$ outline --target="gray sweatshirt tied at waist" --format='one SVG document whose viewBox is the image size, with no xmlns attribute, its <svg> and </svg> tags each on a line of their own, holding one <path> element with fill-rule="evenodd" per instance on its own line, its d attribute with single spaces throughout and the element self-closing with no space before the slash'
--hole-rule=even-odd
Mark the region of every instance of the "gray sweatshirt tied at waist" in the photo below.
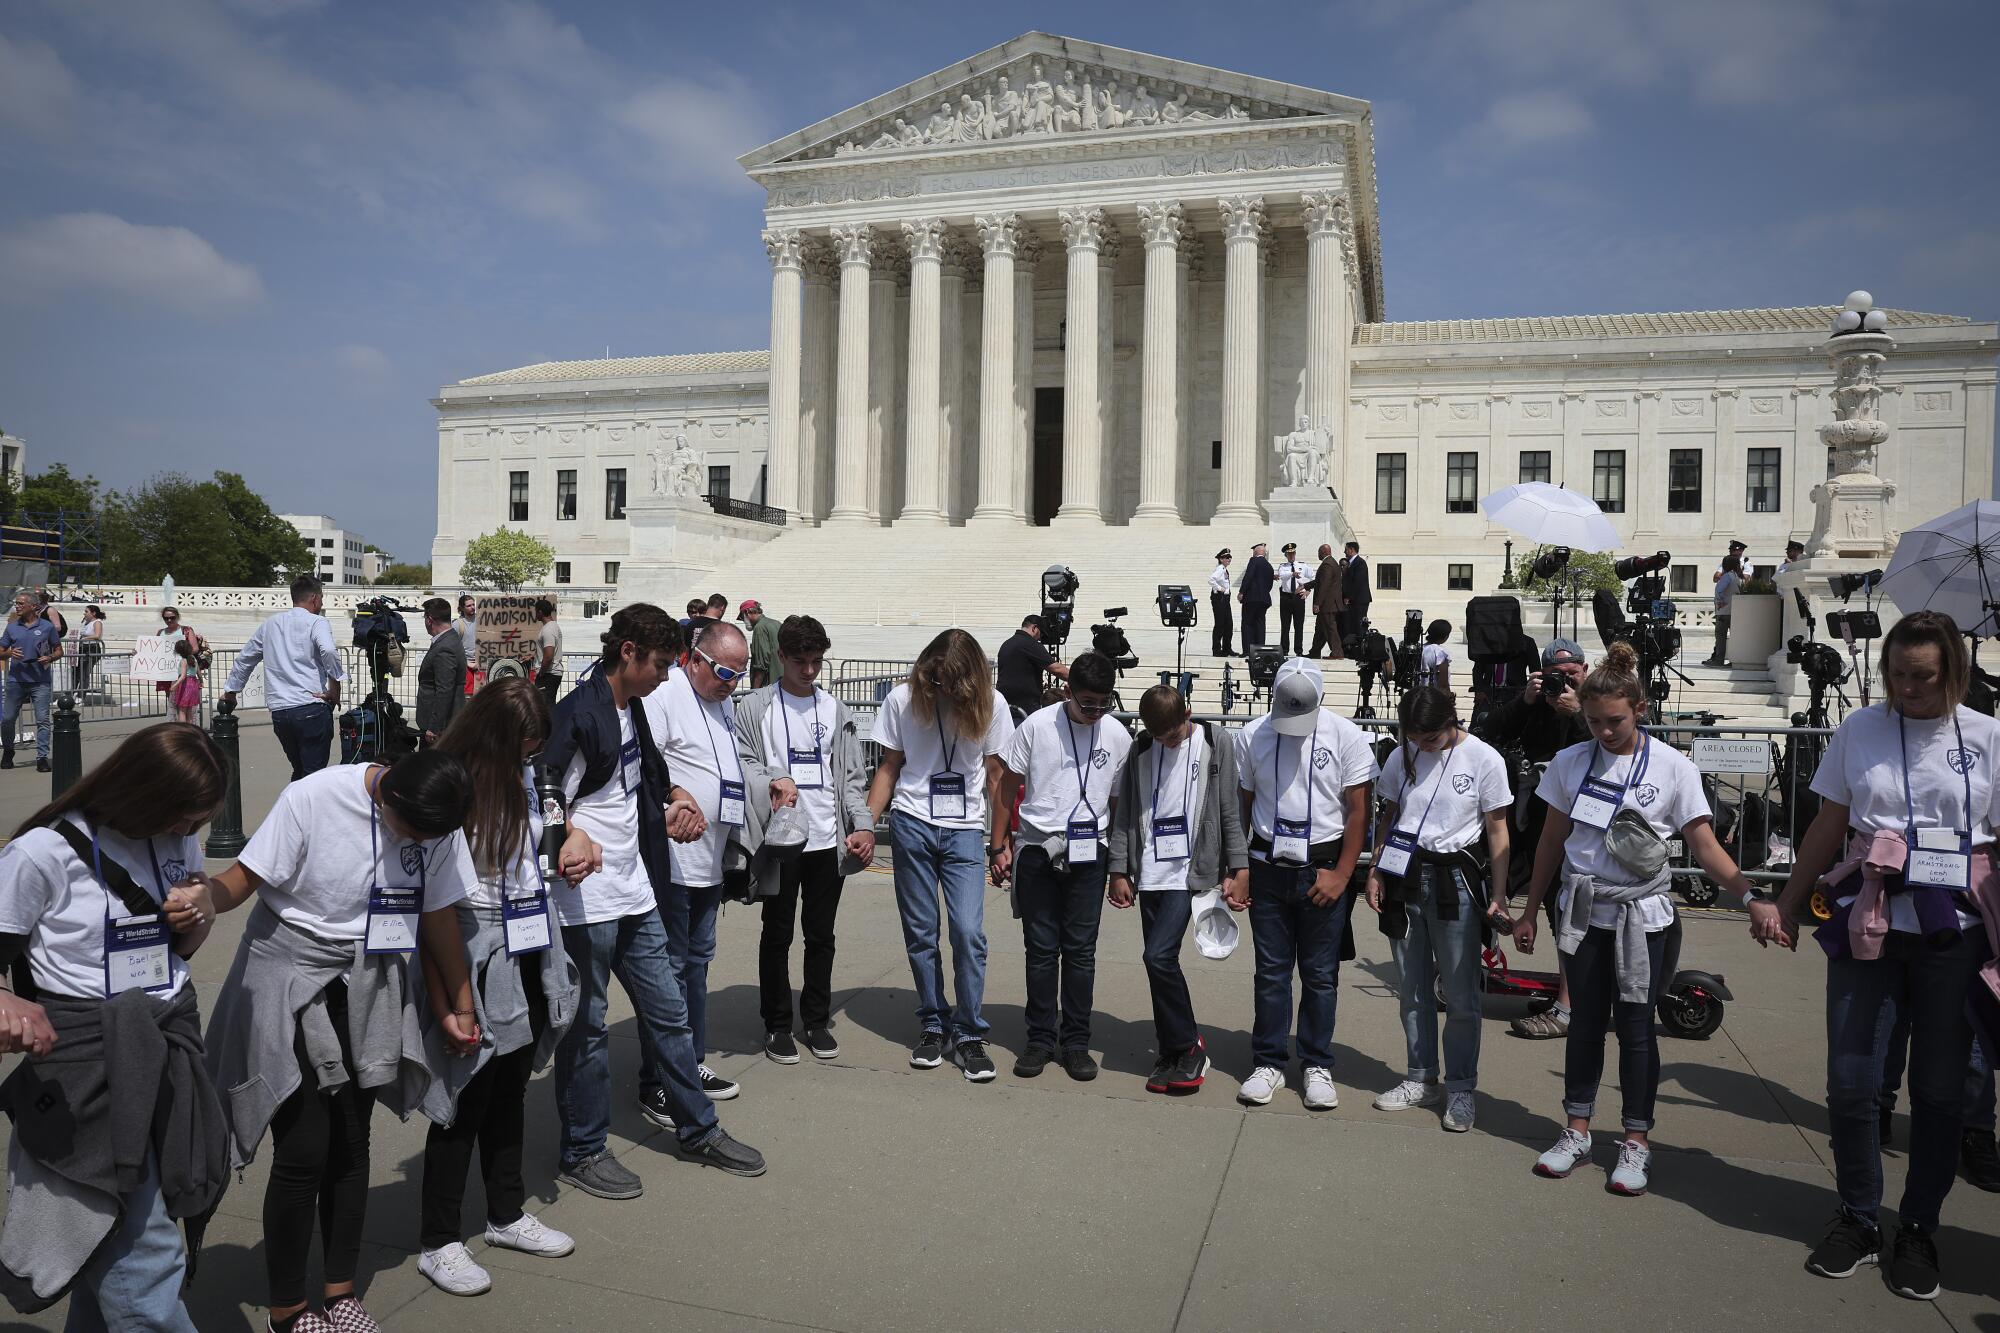
<svg viewBox="0 0 2000 1333">
<path fill-rule="evenodd" d="M 516 958 L 506 952 L 502 911 L 460 900 L 457 914 L 471 976 L 475 977 L 474 1005 L 482 1036 L 481 1047 L 472 1058 L 455 1056 L 445 1045 L 442 1030 L 426 1006 L 420 1010 L 430 1068 L 436 1073 L 420 1106 L 425 1117 L 447 1127 L 455 1119 L 457 1102 L 468 1082 L 493 1058 L 535 1044 L 533 1067 L 538 1071 L 545 1067 L 576 1016 L 579 994 L 578 971 L 564 950 L 561 929 L 552 927 L 549 948 Z M 545 1021 L 538 1040 L 522 969 L 535 968 L 544 1002 Z"/>
<path fill-rule="evenodd" d="M 1610 884 L 1580 873 L 1568 873 L 1565 881 L 1571 892 L 1569 907 L 1558 922 L 1558 948 L 1562 953 L 1574 954 L 1591 926 L 1592 907 L 1599 902 L 1617 904 L 1620 909 L 1616 933 L 1615 963 L 1619 1000 L 1633 1003 L 1651 1004 L 1651 964 L 1646 941 L 1647 933 L 1635 908 L 1640 902 L 1669 893 L 1672 875 L 1667 870 L 1648 883 L 1633 885 Z"/>
</svg>

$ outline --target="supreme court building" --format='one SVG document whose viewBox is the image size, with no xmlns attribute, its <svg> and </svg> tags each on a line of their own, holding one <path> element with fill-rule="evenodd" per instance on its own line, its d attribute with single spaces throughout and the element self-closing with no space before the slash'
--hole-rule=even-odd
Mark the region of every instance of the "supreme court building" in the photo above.
<svg viewBox="0 0 2000 1333">
<path fill-rule="evenodd" d="M 559 582 L 625 582 L 635 567 L 718 568 L 765 544 L 815 569 L 941 527 L 968 552 L 1037 551 L 1041 526 L 1070 551 L 1177 564 L 1143 574 L 1197 582 L 1215 545 L 1256 540 L 1286 479 L 1285 436 L 1308 432 L 1331 531 L 1349 531 L 1411 586 L 1489 590 L 1500 569 L 1499 535 L 1478 511 L 1478 496 L 1520 480 L 1550 480 L 1594 496 L 1637 551 L 1672 546 L 1681 590 L 1739 534 L 1761 561 L 1812 527 L 1811 489 L 1828 471 L 1816 428 L 1833 417 L 1825 351 L 1832 307 L 1388 322 L 1369 104 L 1347 96 L 1033 32 L 744 154 L 740 163 L 768 195 L 761 241 L 772 267 L 769 349 L 532 365 L 446 385 L 439 397 L 438 580 L 452 582 L 467 539 L 502 525 L 527 530 L 556 546 Z M 1881 475 L 1895 479 L 1898 527 L 1991 493 L 1996 325 L 1892 309 Z M 692 496 L 716 497 L 714 523 L 691 525 Z M 641 521 L 640 509 L 678 503 L 679 515 Z"/>
</svg>

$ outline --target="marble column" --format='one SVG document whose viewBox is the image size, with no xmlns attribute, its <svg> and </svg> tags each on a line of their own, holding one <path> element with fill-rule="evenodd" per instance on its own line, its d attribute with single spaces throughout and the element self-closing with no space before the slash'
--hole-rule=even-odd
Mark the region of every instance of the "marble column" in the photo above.
<svg viewBox="0 0 2000 1333">
<path fill-rule="evenodd" d="M 903 221 L 901 227 L 911 263 L 905 446 L 905 489 L 900 521 L 917 525 L 940 526 L 946 521 L 941 499 L 940 378 L 942 352 L 940 319 L 942 219 L 931 217 Z"/>
<path fill-rule="evenodd" d="M 762 236 L 772 267 L 769 397 L 768 486 L 764 503 L 791 513 L 799 508 L 799 441 L 801 357 L 802 233 L 796 228 L 766 230 Z"/>
<path fill-rule="evenodd" d="M 1306 412 L 1314 427 L 1324 432 L 1331 452 L 1329 476 L 1336 476 L 1344 442 L 1347 342 L 1351 336 L 1344 250 L 1349 223 L 1345 200 L 1335 193 L 1308 193 L 1302 195 L 1307 243 Z"/>
<path fill-rule="evenodd" d="M 1019 523 L 1012 496 L 1014 474 L 1016 469 L 1014 417 L 1016 318 L 1014 280 L 1018 217 L 1012 212 L 978 216 L 975 220 L 982 244 L 985 267 L 981 336 L 978 499 L 970 521 L 981 523 Z"/>
<path fill-rule="evenodd" d="M 1100 525 L 1103 521 L 1100 502 L 1101 420 L 1099 373 L 1099 251 L 1104 231 L 1103 210 L 1094 206 L 1061 210 L 1059 215 L 1067 251 L 1062 501 L 1054 520 L 1059 524 L 1074 523 Z"/>
<path fill-rule="evenodd" d="M 941 245 L 939 320 L 941 346 L 938 433 L 940 465 L 940 508 L 946 523 L 963 522 L 969 512 L 968 491 L 973 460 L 968 446 L 971 436 L 967 415 L 966 303 L 968 298 L 968 274 L 972 269 L 972 248 L 963 235 L 947 230 Z"/>
<path fill-rule="evenodd" d="M 1176 497 L 1179 380 L 1177 367 L 1179 274 L 1178 251 L 1184 225 L 1183 208 L 1179 203 L 1139 204 L 1138 215 L 1145 250 L 1141 398 L 1140 490 L 1132 523 L 1180 523 Z"/>
<path fill-rule="evenodd" d="M 803 252 L 804 270 L 802 330 L 801 403 L 798 431 L 798 521 L 816 523 L 824 518 L 831 504 L 831 467 L 834 413 L 835 288 L 839 278 L 839 261 L 824 238 L 809 238 Z"/>
<path fill-rule="evenodd" d="M 1256 522 L 1263 516 L 1254 493 L 1258 474 L 1258 430 L 1261 377 L 1259 337 L 1261 267 L 1260 250 L 1264 234 L 1263 196 L 1236 196 L 1219 199 L 1225 243 L 1225 277 L 1222 418 L 1223 464 L 1215 522 Z"/>
<path fill-rule="evenodd" d="M 907 258 L 889 238 L 869 269 L 869 322 L 866 477 L 868 517 L 874 523 L 884 523 L 894 518 L 900 479 L 901 459 L 896 455 L 900 378 L 897 353 L 900 318 L 899 286 L 909 267 Z"/>
<path fill-rule="evenodd" d="M 1017 233 L 1014 269 L 1015 348 L 1014 359 L 1014 469 L 1011 492 L 1015 515 L 1020 522 L 1027 523 L 1031 515 L 1033 474 L 1034 382 L 1037 271 L 1044 249 L 1041 236 L 1024 226 Z"/>
<path fill-rule="evenodd" d="M 868 459 L 870 366 L 868 357 L 870 337 L 869 280 L 874 238 L 871 227 L 861 224 L 832 229 L 831 236 L 840 260 L 836 409 L 833 506 L 827 521 L 839 524 L 867 523 L 869 515 Z"/>
</svg>

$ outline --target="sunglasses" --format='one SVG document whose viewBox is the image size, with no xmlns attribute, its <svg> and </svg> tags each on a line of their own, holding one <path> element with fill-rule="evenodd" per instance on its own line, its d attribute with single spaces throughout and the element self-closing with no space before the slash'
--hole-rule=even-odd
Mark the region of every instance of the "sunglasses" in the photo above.
<svg viewBox="0 0 2000 1333">
<path fill-rule="evenodd" d="M 735 681 L 747 675 L 747 670 L 732 669 L 721 665 L 708 653 L 696 647 L 692 652 L 706 663 L 720 681 L 727 683 Z"/>
<path fill-rule="evenodd" d="M 1113 711 L 1113 705 L 1111 701 L 1093 703 L 1071 698 L 1077 710 L 1093 716 L 1102 715 Z"/>
</svg>

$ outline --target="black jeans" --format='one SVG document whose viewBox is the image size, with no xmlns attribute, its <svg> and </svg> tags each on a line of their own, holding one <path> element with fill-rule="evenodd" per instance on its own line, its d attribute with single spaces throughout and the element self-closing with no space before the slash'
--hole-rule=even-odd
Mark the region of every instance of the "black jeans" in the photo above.
<svg viewBox="0 0 2000 1333">
<path fill-rule="evenodd" d="M 1058 871 L 1048 854 L 1037 846 L 1025 846 L 1015 863 L 1015 892 L 1022 922 L 1026 959 L 1026 1023 L 1028 1043 L 1054 1050 L 1088 1049 L 1094 994 L 1095 955 L 1106 885 L 1106 864 L 1102 846 L 1096 861 Z M 1060 1030 L 1058 1026 L 1058 991 L 1060 995 Z"/>
<path fill-rule="evenodd" d="M 1137 892 L 1144 942 L 1144 963 L 1147 971 L 1160 1059 L 1172 1059 L 1194 1047 L 1199 1039 L 1190 993 L 1180 960 L 1183 941 L 1192 917 L 1192 894 L 1186 889 Z"/>
<path fill-rule="evenodd" d="M 781 869 L 779 894 L 764 901 L 759 951 L 760 1010 L 767 1032 L 790 1032 L 793 1018 L 789 965 L 795 918 L 799 919 L 804 933 L 804 967 L 798 1009 L 807 1030 L 829 1026 L 831 1014 L 831 980 L 835 949 L 835 927 L 844 881 L 838 870 L 842 851 L 839 846 L 804 854 Z"/>
<path fill-rule="evenodd" d="M 335 980 L 325 992 L 327 1012 L 337 1034 L 348 1080 L 331 1093 L 320 1092 L 317 1073 L 308 1057 L 302 1031 L 294 1041 L 303 1081 L 302 1086 L 279 1107 L 271 1123 L 272 1159 L 263 1208 L 266 1265 L 272 1306 L 293 1305 L 305 1300 L 308 1262 L 316 1216 L 322 1240 L 324 1282 L 330 1286 L 354 1281 L 359 1259 L 369 1175 L 369 1123 L 375 1094 L 359 1087 L 349 1044 L 346 983 Z"/>
<path fill-rule="evenodd" d="M 274 732 L 292 766 L 291 780 L 295 781 L 328 765 L 334 736 L 332 707 L 324 702 L 273 710 L 270 714 Z"/>
<path fill-rule="evenodd" d="M 1305 617 L 1305 598 L 1299 594 L 1279 593 L 1279 616 L 1280 628 L 1278 647 L 1296 657 L 1304 654 L 1303 628 Z"/>
<path fill-rule="evenodd" d="M 1585 1118 L 1593 1116 L 1604 1063 L 1604 1039 L 1615 1023 L 1619 1049 L 1619 1071 L 1623 1124 L 1625 1131 L 1651 1131 L 1661 1067 L 1654 1016 L 1657 1002 L 1667 980 L 1665 948 L 1670 929 L 1650 932 L 1646 937 L 1652 987 L 1645 1004 L 1619 1000 L 1615 966 L 1616 931 L 1592 927 L 1563 967 L 1571 989 L 1571 1015 L 1565 1049 L 1565 1114 Z"/>
<path fill-rule="evenodd" d="M 536 1050 L 547 1022 L 536 955 L 523 958 L 522 976 L 529 1003 L 533 1040 L 518 1049 L 491 1058 L 462 1089 L 451 1126 L 430 1125 L 423 1156 L 421 1246 L 431 1250 L 462 1240 L 462 1211 L 466 1180 L 476 1140 L 486 1195 L 488 1221 L 501 1229 L 521 1219 L 526 1195 L 522 1174 L 525 1090 L 531 1078 Z M 488 966 L 513 966 L 514 960 L 497 957 Z"/>
<path fill-rule="evenodd" d="M 555 707 L 563 673 L 559 670 L 546 670 L 537 673 L 534 683 L 536 687 L 544 696 L 551 710 Z"/>
<path fill-rule="evenodd" d="M 1228 594 L 1211 591 L 1210 596 L 1212 627 L 1212 639 L 1211 652 L 1213 656 L 1223 657 L 1231 654 L 1231 646 L 1234 629 L 1232 605 Z"/>
<path fill-rule="evenodd" d="M 1246 657 L 1251 649 L 1264 647 L 1266 642 L 1266 617 L 1270 603 L 1243 601 L 1242 605 L 1242 645 Z"/>
</svg>

